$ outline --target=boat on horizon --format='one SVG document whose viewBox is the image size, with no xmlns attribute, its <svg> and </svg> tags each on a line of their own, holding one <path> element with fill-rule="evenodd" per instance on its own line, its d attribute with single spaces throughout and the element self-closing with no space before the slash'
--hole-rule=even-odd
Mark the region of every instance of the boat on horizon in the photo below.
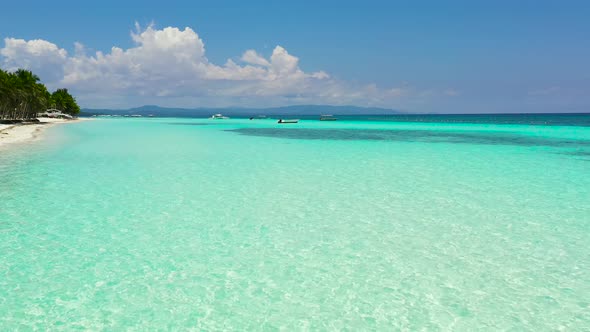
<svg viewBox="0 0 590 332">
<path fill-rule="evenodd" d="M 298 123 L 299 119 L 279 119 L 277 123 L 281 124 L 285 123 L 283 124 L 294 123 Z"/>
<path fill-rule="evenodd" d="M 223 114 L 217 113 L 219 114 L 215 114 L 210 117 L 212 119 L 229 119 L 229 117 L 225 116 L 221 115 Z"/>
<path fill-rule="evenodd" d="M 324 114 L 326 115 L 320 115 L 320 121 L 335 121 L 338 119 L 333 116 L 334 115 L 328 114 Z"/>
</svg>

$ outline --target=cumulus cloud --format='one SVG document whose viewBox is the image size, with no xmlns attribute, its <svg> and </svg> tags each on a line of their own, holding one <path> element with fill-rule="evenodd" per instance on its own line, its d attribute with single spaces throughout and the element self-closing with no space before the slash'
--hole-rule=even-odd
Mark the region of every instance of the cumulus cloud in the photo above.
<svg viewBox="0 0 590 332">
<path fill-rule="evenodd" d="M 270 62 L 266 59 L 260 55 L 254 50 L 248 50 L 242 55 L 241 60 L 244 62 L 249 64 L 258 65 L 266 67 L 270 67 Z"/>
<path fill-rule="evenodd" d="M 41 75 L 47 80 L 58 80 L 63 73 L 62 69 L 68 58 L 67 51 L 48 41 L 38 39 L 34 40 L 26 41 L 22 39 L 6 38 L 4 48 L 0 49 L 0 54 L 4 59 L 4 67 L 10 70 L 21 68 L 28 68 Z"/>
<path fill-rule="evenodd" d="M 83 44 L 76 42 L 73 55 L 49 41 L 6 38 L 4 47 L 0 49 L 0 59 L 5 69 L 28 68 L 38 73 L 48 85 L 68 87 L 78 95 L 81 102 L 87 101 L 94 106 L 108 99 L 152 101 L 156 98 L 175 98 L 192 104 L 197 101 L 211 105 L 236 104 L 254 105 L 296 103 L 322 103 L 341 104 L 348 103 L 382 105 L 407 95 L 408 88 L 379 89 L 374 85 L 352 84 L 334 79 L 324 71 L 306 72 L 300 68 L 299 58 L 291 54 L 283 46 L 276 46 L 268 58 L 251 49 L 245 51 L 237 61 L 229 59 L 222 65 L 211 63 L 206 56 L 205 44 L 196 31 L 188 27 L 181 29 L 174 27 L 158 29 L 151 25 L 144 29 L 138 28 L 130 34 L 134 45 L 127 49 L 112 47 L 109 52 L 89 54 Z"/>
</svg>

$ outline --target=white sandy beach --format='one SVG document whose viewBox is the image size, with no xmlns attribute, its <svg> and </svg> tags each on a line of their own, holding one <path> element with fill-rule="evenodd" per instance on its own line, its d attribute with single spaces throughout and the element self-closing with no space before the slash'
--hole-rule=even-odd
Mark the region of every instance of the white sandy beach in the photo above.
<svg viewBox="0 0 590 332">
<path fill-rule="evenodd" d="M 28 124 L 18 124 L 12 125 L 0 124 L 0 149 L 12 144 L 23 143 L 33 141 L 39 138 L 41 130 L 50 126 L 57 124 L 68 123 L 72 123 L 81 120 L 70 120 L 51 118 L 39 118 L 40 123 Z"/>
</svg>

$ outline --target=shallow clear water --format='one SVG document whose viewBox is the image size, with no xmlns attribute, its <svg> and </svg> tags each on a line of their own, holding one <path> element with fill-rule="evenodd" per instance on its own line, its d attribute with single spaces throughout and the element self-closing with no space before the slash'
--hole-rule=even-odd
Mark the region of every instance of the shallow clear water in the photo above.
<svg viewBox="0 0 590 332">
<path fill-rule="evenodd" d="M 333 122 L 305 121 L 292 125 L 278 125 L 272 120 L 149 119 L 98 120 L 48 128 L 44 141 L 0 151 L 0 317 L 2 330 L 54 329 L 209 330 L 368 330 L 582 330 L 590 328 L 590 126 L 477 123 L 362 121 L 351 119 Z"/>
</svg>

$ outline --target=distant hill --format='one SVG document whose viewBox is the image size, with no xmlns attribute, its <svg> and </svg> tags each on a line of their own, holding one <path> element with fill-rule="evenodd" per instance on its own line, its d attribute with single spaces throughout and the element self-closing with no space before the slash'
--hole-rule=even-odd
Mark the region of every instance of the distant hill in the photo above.
<svg viewBox="0 0 590 332">
<path fill-rule="evenodd" d="M 147 105 L 128 109 L 82 109 L 81 115 L 139 115 L 146 116 L 151 115 L 161 117 L 207 117 L 213 114 L 218 113 L 231 116 L 244 116 L 269 115 L 318 115 L 323 114 L 346 115 L 353 115 L 358 114 L 362 115 L 387 114 L 404 114 L 401 112 L 390 109 L 371 107 L 345 106 L 315 105 L 300 105 L 280 107 L 262 108 L 169 108 L 152 105 Z"/>
</svg>

